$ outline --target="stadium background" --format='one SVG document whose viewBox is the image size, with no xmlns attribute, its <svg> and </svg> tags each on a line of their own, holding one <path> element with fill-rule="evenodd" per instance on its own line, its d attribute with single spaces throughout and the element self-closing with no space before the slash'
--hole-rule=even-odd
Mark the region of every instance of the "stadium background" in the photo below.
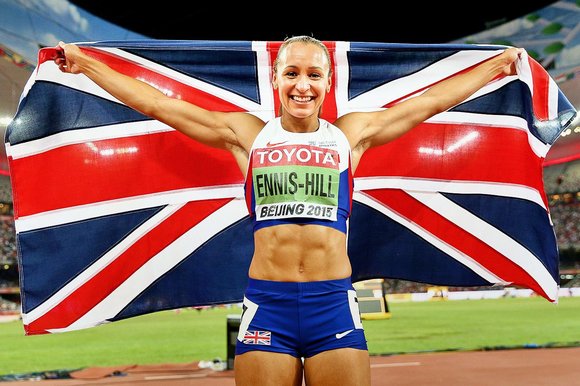
<svg viewBox="0 0 580 386">
<path fill-rule="evenodd" d="M 209 27 L 201 21 L 204 17 L 198 8 L 179 9 L 179 3 L 164 2 L 165 7 L 131 8 L 116 9 L 109 1 L 39 1 L 33 4 L 12 0 L 0 0 L 0 7 L 9 11 L 0 16 L 0 54 L 5 60 L 0 61 L 0 129 L 3 133 L 18 104 L 18 99 L 36 63 L 36 51 L 41 47 L 55 45 L 58 40 L 73 41 L 132 39 L 147 37 L 162 39 L 259 40 L 280 40 L 286 36 L 305 33 L 324 40 L 375 41 L 419 43 L 469 42 L 510 44 L 526 48 L 550 73 L 573 104 L 580 109 L 579 72 L 580 64 L 580 11 L 576 1 L 531 1 L 507 8 L 497 1 L 487 2 L 485 8 L 474 5 L 469 11 L 473 16 L 457 17 L 444 2 L 438 4 L 436 9 L 426 5 L 418 14 L 409 1 L 408 7 L 396 10 L 403 18 L 398 20 L 396 16 L 369 11 L 370 6 L 356 10 L 336 10 L 341 16 L 326 14 L 310 15 L 327 10 L 285 9 L 291 17 L 279 18 L 279 11 L 272 11 L 269 17 L 252 17 L 252 10 L 234 8 Z M 544 169 L 544 182 L 560 250 L 561 287 L 580 287 L 580 132 L 577 119 L 563 137 L 558 139 L 548 154 Z M 19 315 L 18 267 L 10 183 L 6 155 L 2 148 L 0 161 L 0 315 Z M 418 292 L 427 292 L 428 284 L 387 279 L 384 287 L 387 294 Z M 541 34 L 530 36 L 516 26 L 539 20 L 545 24 Z M 570 31 L 558 26 L 560 17 L 576 17 L 576 27 Z M 349 26 L 357 19 L 365 21 L 366 30 Z M 14 15 L 24 18 L 26 24 L 19 24 Z M 535 16 L 550 14 L 551 20 Z M 554 13 L 538 12 L 548 9 Z"/>
</svg>

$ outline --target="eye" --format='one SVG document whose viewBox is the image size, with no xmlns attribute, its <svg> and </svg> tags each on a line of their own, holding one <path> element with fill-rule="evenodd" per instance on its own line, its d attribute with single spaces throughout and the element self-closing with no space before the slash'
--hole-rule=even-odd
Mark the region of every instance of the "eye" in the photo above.
<svg viewBox="0 0 580 386">
<path fill-rule="evenodd" d="M 296 77 L 297 75 L 298 74 L 294 71 L 287 71 L 285 74 L 285 76 L 292 78 Z"/>
<path fill-rule="evenodd" d="M 310 77 L 314 79 L 318 79 L 322 78 L 322 75 L 319 73 L 314 73 L 310 74 Z"/>
</svg>

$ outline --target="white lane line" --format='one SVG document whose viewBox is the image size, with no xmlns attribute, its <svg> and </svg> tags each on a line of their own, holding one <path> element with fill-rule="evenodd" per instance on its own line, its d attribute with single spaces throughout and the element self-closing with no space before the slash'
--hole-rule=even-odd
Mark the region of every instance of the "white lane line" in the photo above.
<svg viewBox="0 0 580 386">
<path fill-rule="evenodd" d="M 400 367 L 413 366 L 417 366 L 421 365 L 421 362 L 396 362 L 396 363 L 376 364 L 371 364 L 370 368 L 374 368 L 393 367 Z"/>
<path fill-rule="evenodd" d="M 188 375 L 178 375 L 158 376 L 152 376 L 144 377 L 144 380 L 160 380 L 167 379 L 165 380 L 174 379 L 195 378 L 207 377 L 207 374 L 190 374 Z"/>
</svg>

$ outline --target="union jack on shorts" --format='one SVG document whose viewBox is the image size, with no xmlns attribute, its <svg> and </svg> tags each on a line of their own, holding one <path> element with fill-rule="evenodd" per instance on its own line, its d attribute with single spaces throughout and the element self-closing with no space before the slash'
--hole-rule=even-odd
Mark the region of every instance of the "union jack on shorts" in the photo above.
<svg viewBox="0 0 580 386">
<path fill-rule="evenodd" d="M 246 331 L 242 342 L 245 344 L 266 345 L 271 345 L 271 331 Z"/>
</svg>

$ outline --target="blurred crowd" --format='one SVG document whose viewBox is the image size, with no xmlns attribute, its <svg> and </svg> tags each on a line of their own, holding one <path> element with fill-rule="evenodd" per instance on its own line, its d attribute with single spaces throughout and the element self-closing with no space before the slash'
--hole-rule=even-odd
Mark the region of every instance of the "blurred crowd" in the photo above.
<svg viewBox="0 0 580 386">
<path fill-rule="evenodd" d="M 549 166 L 543 169 L 544 174 L 543 176 L 545 192 L 549 195 L 555 195 L 567 193 L 575 193 L 580 191 L 580 159 L 570 162 Z"/>
<path fill-rule="evenodd" d="M 20 305 L 17 303 L 4 298 L 0 297 L 0 314 L 5 313 L 12 313 L 19 312 L 20 310 Z"/>
<path fill-rule="evenodd" d="M 580 160 L 576 160 L 571 162 L 551 166 L 544 168 L 544 180 L 545 190 L 548 196 L 551 216 L 558 241 L 558 245 L 561 250 L 566 249 L 571 249 L 580 250 Z"/>
<path fill-rule="evenodd" d="M 17 261 L 17 254 L 15 232 L 14 221 L 12 216 L 6 215 L 0 215 L 0 266 L 7 264 L 15 264 Z"/>
<path fill-rule="evenodd" d="M 580 250 L 580 201 L 576 200 L 575 202 L 569 203 L 558 203 L 551 206 L 551 215 L 554 227 L 558 242 L 559 249 L 571 249 L 569 248 Z"/>
<path fill-rule="evenodd" d="M 428 284 L 420 283 L 398 279 L 385 279 L 383 286 L 383 292 L 387 294 L 414 293 L 421 293 L 428 292 L 429 288 L 434 286 L 432 284 Z M 467 291 L 486 290 L 490 290 L 490 286 L 474 287 L 461 287 L 445 286 L 451 291 Z M 493 289 L 503 289 L 503 286 L 494 286 Z"/>
<path fill-rule="evenodd" d="M 3 176 L 0 180 L 0 202 L 5 203 L 11 203 L 12 201 L 12 192 L 8 178 L 8 177 Z"/>
</svg>

